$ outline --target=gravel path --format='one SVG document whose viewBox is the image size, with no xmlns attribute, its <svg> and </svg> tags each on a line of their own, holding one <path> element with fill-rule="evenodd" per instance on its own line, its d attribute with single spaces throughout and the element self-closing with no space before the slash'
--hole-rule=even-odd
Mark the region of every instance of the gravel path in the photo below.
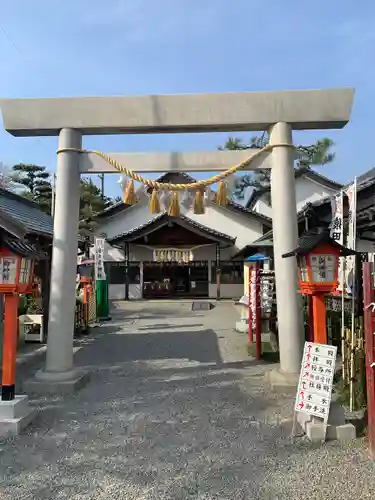
<svg viewBox="0 0 375 500">
<path fill-rule="evenodd" d="M 236 316 L 231 304 L 222 304 L 211 312 L 192 313 L 188 304 L 140 303 L 125 306 L 125 312 L 118 303 L 111 322 L 91 337 L 79 342 L 75 363 L 90 367 L 92 374 L 91 382 L 77 394 L 66 398 L 48 398 L 32 400 L 41 410 L 37 419 L 24 435 L 0 442 L 0 499 L 71 499 L 208 500 L 215 499 L 246 500 L 269 499 L 277 500 L 330 499 L 345 500 L 372 498 L 375 487 L 374 465 L 367 458 L 366 445 L 361 439 L 344 447 L 333 442 L 316 449 L 304 439 L 290 439 L 292 399 L 285 395 L 271 395 L 263 386 L 263 375 L 269 367 L 257 364 L 246 356 L 245 336 L 232 332 Z M 23 367 L 22 377 L 32 369 Z"/>
</svg>

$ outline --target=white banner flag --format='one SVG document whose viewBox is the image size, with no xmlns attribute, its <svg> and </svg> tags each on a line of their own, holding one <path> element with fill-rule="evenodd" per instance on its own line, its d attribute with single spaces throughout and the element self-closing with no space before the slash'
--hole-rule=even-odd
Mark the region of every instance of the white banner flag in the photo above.
<svg viewBox="0 0 375 500">
<path fill-rule="evenodd" d="M 354 250 L 356 249 L 356 232 L 357 192 L 356 194 L 357 187 L 356 178 L 354 182 L 347 190 L 346 193 L 348 197 L 348 232 L 346 244 L 347 247 Z M 348 256 L 346 259 L 346 288 L 348 293 L 352 293 L 354 284 L 354 276 L 355 260 L 355 256 Z"/>
<path fill-rule="evenodd" d="M 331 229 L 330 234 L 333 240 L 342 245 L 344 244 L 344 219 L 343 215 L 344 201 L 344 194 L 342 190 L 341 192 L 334 197 L 331 202 L 332 210 L 332 216 Z M 339 259 L 339 266 L 338 271 L 339 283 L 337 288 L 338 292 L 342 290 L 343 286 L 342 286 L 345 281 L 345 258 L 341 257 Z"/>
<path fill-rule="evenodd" d="M 332 208 L 331 238 L 343 245 L 344 240 L 343 221 L 343 193 L 342 191 L 334 197 L 331 202 Z"/>
<path fill-rule="evenodd" d="M 95 254 L 95 280 L 105 280 L 106 278 L 104 266 L 104 255 L 105 239 L 103 238 L 95 238 L 94 248 Z"/>
</svg>

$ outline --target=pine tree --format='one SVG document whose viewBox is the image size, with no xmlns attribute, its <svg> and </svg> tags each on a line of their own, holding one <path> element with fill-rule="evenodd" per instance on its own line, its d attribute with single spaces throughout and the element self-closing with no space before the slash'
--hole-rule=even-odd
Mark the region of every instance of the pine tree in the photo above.
<svg viewBox="0 0 375 500">
<path fill-rule="evenodd" d="M 332 162 L 336 154 L 330 151 L 334 144 L 332 140 L 328 138 L 323 138 L 314 144 L 307 146 L 298 146 L 296 149 L 296 156 L 295 169 L 307 171 L 314 166 L 321 166 Z M 238 177 L 236 183 L 236 188 L 232 197 L 239 199 L 244 199 L 245 191 L 247 187 L 251 187 L 258 191 L 268 192 L 270 187 L 271 177 L 271 170 L 259 170 L 250 172 Z M 237 138 L 229 137 L 224 146 L 218 148 L 221 150 L 235 150 L 260 149 L 264 147 L 268 144 L 268 136 L 264 134 L 261 136 L 253 136 L 248 144 L 241 139 Z"/>
<path fill-rule="evenodd" d="M 0 188 L 10 191 L 13 191 L 15 187 L 14 184 L 11 171 L 9 167 L 7 166 L 2 162 L 0 162 Z"/>
<path fill-rule="evenodd" d="M 17 164 L 12 167 L 12 172 L 11 179 L 18 189 L 21 195 L 37 203 L 43 211 L 50 214 L 52 202 L 52 186 L 50 180 L 50 175 L 44 167 L 31 164 Z M 113 200 L 103 195 L 101 189 L 95 185 L 91 178 L 82 177 L 80 181 L 80 188 L 79 227 L 80 233 L 84 236 L 88 236 L 93 233 L 96 227 L 96 215 L 102 211 L 110 205 L 113 204 Z"/>
<path fill-rule="evenodd" d="M 80 183 L 80 219 L 79 230 L 81 235 L 88 236 L 94 232 L 97 226 L 96 219 L 97 214 L 101 212 L 110 205 L 112 204 L 112 200 L 109 198 L 103 195 L 101 189 L 95 185 L 91 178 L 81 178 Z"/>
<path fill-rule="evenodd" d="M 32 164 L 25 164 L 22 163 L 12 166 L 12 181 L 17 187 L 21 188 L 21 195 L 39 204 L 42 210 L 50 214 L 51 208 L 52 188 L 50 180 L 50 174 L 46 171 L 46 167 Z"/>
</svg>

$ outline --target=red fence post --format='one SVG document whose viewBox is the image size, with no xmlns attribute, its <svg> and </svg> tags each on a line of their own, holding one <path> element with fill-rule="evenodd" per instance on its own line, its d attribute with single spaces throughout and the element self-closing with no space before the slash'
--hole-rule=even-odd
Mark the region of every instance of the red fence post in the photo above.
<svg viewBox="0 0 375 500">
<path fill-rule="evenodd" d="M 373 263 L 363 263 L 363 290 L 364 312 L 364 324 L 365 346 L 366 379 L 367 393 L 368 432 L 369 444 L 369 454 L 371 459 L 375 459 L 375 367 L 371 367 L 375 360 L 375 345 L 373 307 L 374 298 L 373 279 Z"/>
</svg>

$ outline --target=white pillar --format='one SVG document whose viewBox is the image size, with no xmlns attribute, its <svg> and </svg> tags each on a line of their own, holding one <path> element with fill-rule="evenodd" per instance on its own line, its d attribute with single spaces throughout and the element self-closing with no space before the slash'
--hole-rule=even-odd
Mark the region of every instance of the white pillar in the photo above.
<svg viewBox="0 0 375 500">
<path fill-rule="evenodd" d="M 79 153 L 71 151 L 58 153 L 54 225 L 54 231 L 51 276 L 51 280 L 46 368 L 36 373 L 36 379 L 61 382 L 77 377 L 73 367 L 73 336 L 75 320 L 76 282 L 80 186 L 79 159 Z M 82 136 L 79 131 L 72 129 L 62 129 L 59 138 L 59 149 L 68 148 L 75 148 L 80 149 L 82 145 Z"/>
<path fill-rule="evenodd" d="M 272 154 L 271 184 L 274 254 L 279 342 L 280 356 L 280 371 L 286 374 L 299 374 L 304 338 L 302 308 L 301 298 L 297 291 L 298 282 L 297 263 L 295 258 L 282 258 L 282 255 L 295 249 L 298 245 L 298 234 L 294 166 L 294 153 L 291 147 L 274 147 Z M 291 127 L 286 123 L 278 123 L 270 128 L 270 144 L 293 144 Z"/>
</svg>

